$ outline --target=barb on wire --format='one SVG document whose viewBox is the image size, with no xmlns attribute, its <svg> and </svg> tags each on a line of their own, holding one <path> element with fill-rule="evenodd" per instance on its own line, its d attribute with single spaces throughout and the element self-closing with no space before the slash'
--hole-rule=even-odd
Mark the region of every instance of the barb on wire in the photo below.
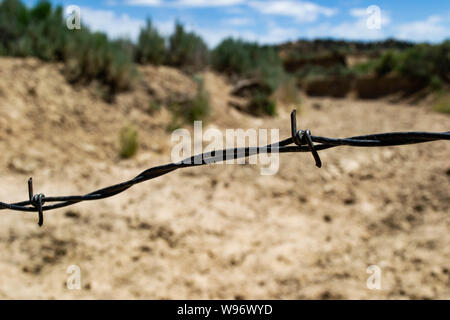
<svg viewBox="0 0 450 320">
<path fill-rule="evenodd" d="M 121 183 L 100 189 L 84 195 L 47 197 L 42 194 L 33 194 L 33 185 L 31 177 L 28 182 L 28 189 L 29 195 L 28 200 L 9 204 L 0 202 L 0 210 L 6 209 L 18 211 L 37 212 L 39 226 L 43 225 L 43 212 L 72 205 L 84 201 L 98 200 L 110 197 L 123 192 L 134 185 L 169 173 L 177 169 L 209 164 L 246 157 L 262 153 L 278 153 L 311 152 L 315 161 L 316 166 L 320 168 L 322 164 L 318 151 L 340 146 L 367 147 L 374 147 L 395 146 L 421 143 L 439 140 L 450 140 L 450 131 L 440 133 L 432 132 L 395 132 L 356 136 L 348 138 L 330 138 L 312 135 L 310 130 L 297 130 L 296 117 L 296 109 L 291 112 L 291 137 L 263 147 L 249 147 L 218 150 L 189 157 L 179 162 L 162 165 L 147 169 L 132 179 Z M 201 159 L 200 163 L 195 160 Z"/>
</svg>

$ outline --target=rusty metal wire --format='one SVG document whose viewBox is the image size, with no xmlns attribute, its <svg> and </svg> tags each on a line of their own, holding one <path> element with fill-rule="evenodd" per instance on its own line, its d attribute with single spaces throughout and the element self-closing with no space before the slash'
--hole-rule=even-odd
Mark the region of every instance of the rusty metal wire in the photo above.
<svg viewBox="0 0 450 320">
<path fill-rule="evenodd" d="M 340 146 L 365 147 L 374 147 L 395 146 L 421 143 L 439 140 L 450 140 L 450 131 L 441 133 L 427 132 L 397 132 L 373 134 L 339 139 L 311 135 L 310 130 L 297 130 L 296 119 L 296 113 L 294 109 L 291 114 L 291 137 L 263 147 L 249 147 L 218 150 L 193 156 L 176 163 L 171 163 L 150 168 L 130 180 L 82 195 L 47 197 L 42 194 L 33 194 L 32 178 L 28 182 L 28 200 L 9 204 L 0 202 L 0 210 L 7 209 L 18 211 L 38 212 L 38 225 L 42 226 L 44 217 L 43 212 L 72 205 L 84 201 L 98 200 L 110 197 L 122 192 L 136 184 L 164 175 L 177 169 L 214 163 L 226 160 L 242 158 L 262 153 L 278 153 L 311 152 L 315 161 L 316 166 L 320 168 L 322 164 L 318 151 Z M 53 203 L 48 205 L 44 203 Z"/>
</svg>

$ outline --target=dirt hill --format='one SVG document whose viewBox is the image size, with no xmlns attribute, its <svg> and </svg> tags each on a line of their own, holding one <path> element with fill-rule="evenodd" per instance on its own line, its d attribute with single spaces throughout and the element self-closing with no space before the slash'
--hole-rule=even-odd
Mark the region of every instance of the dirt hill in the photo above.
<svg viewBox="0 0 450 320">
<path fill-rule="evenodd" d="M 426 144 L 372 149 L 338 148 L 321 152 L 324 168 L 316 169 L 311 154 L 281 155 L 279 172 L 273 176 L 261 176 L 258 165 L 221 165 L 181 170 L 137 186 L 113 198 L 78 205 L 46 213 L 44 227 L 38 228 L 36 214 L 0 211 L 0 298 L 221 298 L 232 299 L 285 298 L 450 298 L 450 164 L 450 145 L 446 141 Z M 118 95 L 114 103 L 105 103 L 97 86 L 71 86 L 64 80 L 60 66 L 31 59 L 0 58 L 0 135 L 1 201 L 7 202 L 27 199 L 27 177 L 33 176 L 36 192 L 52 195 L 81 194 L 130 178 L 149 167 L 170 162 L 171 142 L 166 127 L 171 115 L 164 109 L 151 115 L 147 111 L 151 99 L 163 100 L 168 95 L 189 95 L 195 92 L 196 82 L 177 70 L 164 67 L 142 67 L 143 76 L 134 91 Z M 392 105 L 380 100 L 367 102 L 344 99 L 304 98 L 298 126 L 311 129 L 313 134 L 336 137 L 388 131 L 448 131 L 450 126 L 450 117 L 432 112 L 427 106 Z M 221 76 L 208 72 L 202 75 L 211 97 L 213 113 L 207 125 L 219 128 L 280 128 L 281 138 L 289 135 L 289 106 L 281 108 L 276 118 L 252 118 L 229 106 L 231 87 Z M 136 157 L 125 161 L 118 158 L 118 132 L 125 123 L 133 123 L 138 129 L 140 147 Z M 376 264 L 382 269 L 382 290 L 368 290 L 366 267 Z M 67 269 L 71 264 L 81 267 L 82 290 L 70 290 L 66 288 Z"/>
</svg>

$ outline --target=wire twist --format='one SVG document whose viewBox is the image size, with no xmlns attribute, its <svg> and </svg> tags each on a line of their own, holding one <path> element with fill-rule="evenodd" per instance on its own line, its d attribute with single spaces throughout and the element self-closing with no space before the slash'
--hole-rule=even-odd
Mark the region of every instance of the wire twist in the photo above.
<svg viewBox="0 0 450 320">
<path fill-rule="evenodd" d="M 395 146 L 428 142 L 439 140 L 450 140 L 450 131 L 440 133 L 432 132 L 395 132 L 356 136 L 348 138 L 330 138 L 312 135 L 310 130 L 297 130 L 296 117 L 296 109 L 291 112 L 291 137 L 272 144 L 261 147 L 251 147 L 217 150 L 189 157 L 177 163 L 170 163 L 150 168 L 142 172 L 132 179 L 82 195 L 47 197 L 42 194 L 33 194 L 32 177 L 28 181 L 28 200 L 9 204 L 0 202 L 0 210 L 7 209 L 11 210 L 38 213 L 38 225 L 43 226 L 44 212 L 72 205 L 84 201 L 98 200 L 111 197 L 124 191 L 136 184 L 162 176 L 180 168 L 184 168 L 208 164 L 246 157 L 262 153 L 279 153 L 310 152 L 313 156 L 316 165 L 319 169 L 322 164 L 318 151 L 340 146 L 367 147 L 374 147 Z M 47 205 L 44 203 L 52 203 Z"/>
</svg>

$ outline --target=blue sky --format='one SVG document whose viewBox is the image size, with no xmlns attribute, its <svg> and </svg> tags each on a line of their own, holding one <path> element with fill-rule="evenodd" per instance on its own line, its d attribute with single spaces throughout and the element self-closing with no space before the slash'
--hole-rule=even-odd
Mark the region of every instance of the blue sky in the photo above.
<svg viewBox="0 0 450 320">
<path fill-rule="evenodd" d="M 378 1 L 346 0 L 329 1 L 267 0 L 104 0 L 96 1 L 74 0 L 51 1 L 64 6 L 75 5 L 81 7 L 81 21 L 92 29 L 103 31 L 112 37 L 126 36 L 135 40 L 140 29 L 145 22 L 146 17 L 150 17 L 163 34 L 171 34 L 176 19 L 184 23 L 187 29 L 195 31 L 203 37 L 211 48 L 228 35 L 262 43 L 279 43 L 300 38 L 330 38 L 371 41 L 392 37 L 405 40 L 435 42 L 450 38 L 450 1 L 446 0 L 408 1 L 404 0 Z M 367 8 L 373 4 L 381 9 L 381 27 L 377 29 L 367 28 Z M 26 4 L 32 4 L 37 1 L 27 0 Z"/>
</svg>

